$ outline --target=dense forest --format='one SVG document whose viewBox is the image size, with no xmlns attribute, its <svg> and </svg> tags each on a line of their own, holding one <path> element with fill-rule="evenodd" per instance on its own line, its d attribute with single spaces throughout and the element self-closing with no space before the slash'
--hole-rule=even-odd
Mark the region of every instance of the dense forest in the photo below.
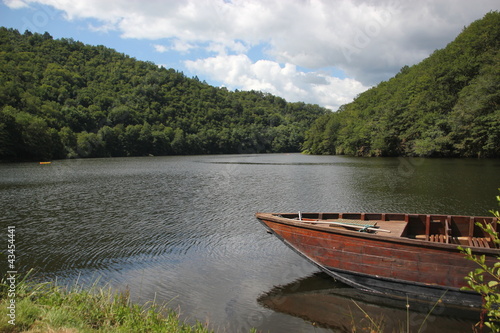
<svg viewBox="0 0 500 333">
<path fill-rule="evenodd" d="M 54 40 L 51 35 L 26 32 L 22 34 L 13 29 L 0 28 L 0 160 L 45 160 L 62 158 L 194 154 L 282 152 L 303 151 L 314 154 L 342 154 L 365 156 L 500 157 L 500 12 L 490 12 L 463 30 L 461 34 L 445 48 L 437 51 L 417 65 L 403 67 L 396 76 L 357 96 L 352 103 L 344 105 L 335 113 L 315 105 L 300 103 L 290 103 L 279 97 L 256 91 L 229 91 L 224 88 L 216 88 L 173 69 L 166 69 L 149 62 L 140 61 L 103 46 L 91 46 L 69 39 Z"/>
<path fill-rule="evenodd" d="M 22 34 L 12 29 L 0 28 L 0 160 L 43 160 L 65 158 L 192 154 L 280 152 L 300 151 L 306 131 L 319 116 L 330 113 L 327 109 L 304 103 L 289 103 L 279 97 L 260 92 L 229 91 L 224 88 L 216 88 L 173 69 L 166 69 L 149 62 L 140 61 L 103 46 L 91 46 L 69 39 L 54 40 L 50 33 L 40 34 L 27 31 Z"/>
<path fill-rule="evenodd" d="M 344 154 L 360 156 L 402 156 L 451 157 L 500 157 L 500 12 L 490 12 L 463 30 L 459 36 L 442 50 L 438 50 L 420 63 L 410 67 L 406 66 L 393 78 L 359 95 L 352 103 L 342 106 L 338 112 L 322 116 L 316 121 L 308 132 L 303 148 L 308 152 L 314 154 Z"/>
</svg>

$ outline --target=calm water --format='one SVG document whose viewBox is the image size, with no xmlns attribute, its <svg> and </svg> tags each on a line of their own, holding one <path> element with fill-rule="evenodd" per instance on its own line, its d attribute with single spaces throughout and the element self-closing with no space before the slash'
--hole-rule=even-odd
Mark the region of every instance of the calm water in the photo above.
<svg viewBox="0 0 500 333">
<path fill-rule="evenodd" d="M 330 156 L 307 156 L 296 154 L 278 155 L 234 155 L 96 159 L 55 161 L 50 165 L 27 163 L 0 165 L 0 224 L 4 241 L 8 225 L 16 225 L 18 255 L 17 264 L 24 269 L 35 268 L 41 278 L 92 283 L 97 278 L 117 289 L 129 288 L 135 300 L 142 303 L 155 299 L 157 303 L 169 302 L 169 306 L 180 310 L 183 320 L 208 322 L 215 330 L 228 332 L 247 331 L 251 327 L 273 332 L 318 332 L 343 331 L 351 318 L 327 315 L 345 308 L 357 309 L 350 298 L 357 298 L 357 292 L 318 274 L 318 270 L 266 232 L 254 217 L 256 211 L 338 211 L 393 212 L 489 215 L 489 210 L 497 207 L 495 199 L 500 182 L 500 160 L 411 159 L 407 158 L 367 159 Z M 471 332 L 467 313 L 457 312 L 449 316 L 431 317 L 428 333 L 435 327 L 444 332 Z M 376 316 L 384 316 L 384 310 L 390 309 L 390 320 L 406 324 L 406 311 L 394 312 L 392 305 L 383 305 L 383 300 L 363 299 L 358 303 Z M 333 306 L 330 312 L 305 311 L 319 304 Z M 422 315 L 414 313 L 410 324 L 420 326 Z"/>
</svg>

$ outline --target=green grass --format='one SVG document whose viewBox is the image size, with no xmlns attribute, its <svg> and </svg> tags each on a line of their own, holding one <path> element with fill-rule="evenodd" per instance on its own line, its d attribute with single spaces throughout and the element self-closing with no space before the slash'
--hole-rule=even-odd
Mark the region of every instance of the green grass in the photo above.
<svg viewBox="0 0 500 333">
<path fill-rule="evenodd" d="M 102 288 L 95 285 L 86 289 L 75 285 L 69 288 L 59 286 L 54 283 L 41 283 L 28 281 L 26 278 L 17 282 L 15 298 L 9 296 L 8 282 L 4 279 L 0 285 L 0 332 L 27 332 L 31 333 L 40 332 L 66 333 L 83 332 L 158 332 L 181 333 L 188 332 L 197 333 L 214 332 L 201 323 L 190 325 L 180 321 L 177 313 L 165 307 L 154 304 L 146 304 L 142 306 L 131 303 L 128 293 L 115 293 L 109 288 Z M 15 315 L 15 325 L 9 324 L 8 308 L 11 299 L 15 299 L 16 310 Z"/>
</svg>

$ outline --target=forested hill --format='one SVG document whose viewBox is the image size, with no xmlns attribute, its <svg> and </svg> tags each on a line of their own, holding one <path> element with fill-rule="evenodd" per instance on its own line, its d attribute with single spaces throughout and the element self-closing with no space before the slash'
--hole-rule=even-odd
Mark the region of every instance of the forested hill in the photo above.
<svg viewBox="0 0 500 333">
<path fill-rule="evenodd" d="M 299 151 L 306 131 L 317 117 L 330 112 L 316 105 L 301 103 L 288 103 L 284 99 L 261 92 L 231 92 L 224 88 L 216 88 L 196 79 L 187 78 L 184 74 L 173 69 L 160 68 L 153 63 L 140 61 L 103 46 L 91 46 L 69 39 L 54 40 L 50 34 L 20 33 L 16 30 L 0 28 L 0 160 L 51 159 L 73 157 L 136 156 L 151 155 L 223 153 L 283 152 Z"/>
<path fill-rule="evenodd" d="M 461 34 L 444 49 L 438 50 L 420 63 L 411 67 L 406 66 L 393 78 L 359 95 L 352 103 L 342 106 L 339 111 L 319 118 L 308 131 L 304 149 L 312 154 L 345 154 L 363 156 L 431 156 L 454 157 L 500 157 L 500 12 L 490 12 L 463 30 Z"/>
</svg>

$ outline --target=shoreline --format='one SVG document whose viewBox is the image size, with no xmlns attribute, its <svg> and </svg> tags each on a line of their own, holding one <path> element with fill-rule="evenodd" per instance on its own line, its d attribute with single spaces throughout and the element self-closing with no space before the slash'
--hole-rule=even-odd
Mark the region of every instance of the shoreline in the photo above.
<svg viewBox="0 0 500 333">
<path fill-rule="evenodd" d="M 54 282 L 37 282 L 30 280 L 29 273 L 23 278 L 18 277 L 13 291 L 7 276 L 3 277 L 0 286 L 0 305 L 3 310 L 0 319 L 0 331 L 11 333 L 23 332 L 27 333 L 44 332 L 70 333 L 77 332 L 157 332 L 182 333 L 186 332 L 197 333 L 213 333 L 214 331 L 208 327 L 208 323 L 197 322 L 194 326 L 183 322 L 179 319 L 179 314 L 170 308 L 150 302 L 140 305 L 132 303 L 128 292 L 115 292 L 109 287 L 97 287 L 95 282 L 90 288 L 80 286 L 76 284 L 68 287 L 59 286 Z"/>
</svg>

